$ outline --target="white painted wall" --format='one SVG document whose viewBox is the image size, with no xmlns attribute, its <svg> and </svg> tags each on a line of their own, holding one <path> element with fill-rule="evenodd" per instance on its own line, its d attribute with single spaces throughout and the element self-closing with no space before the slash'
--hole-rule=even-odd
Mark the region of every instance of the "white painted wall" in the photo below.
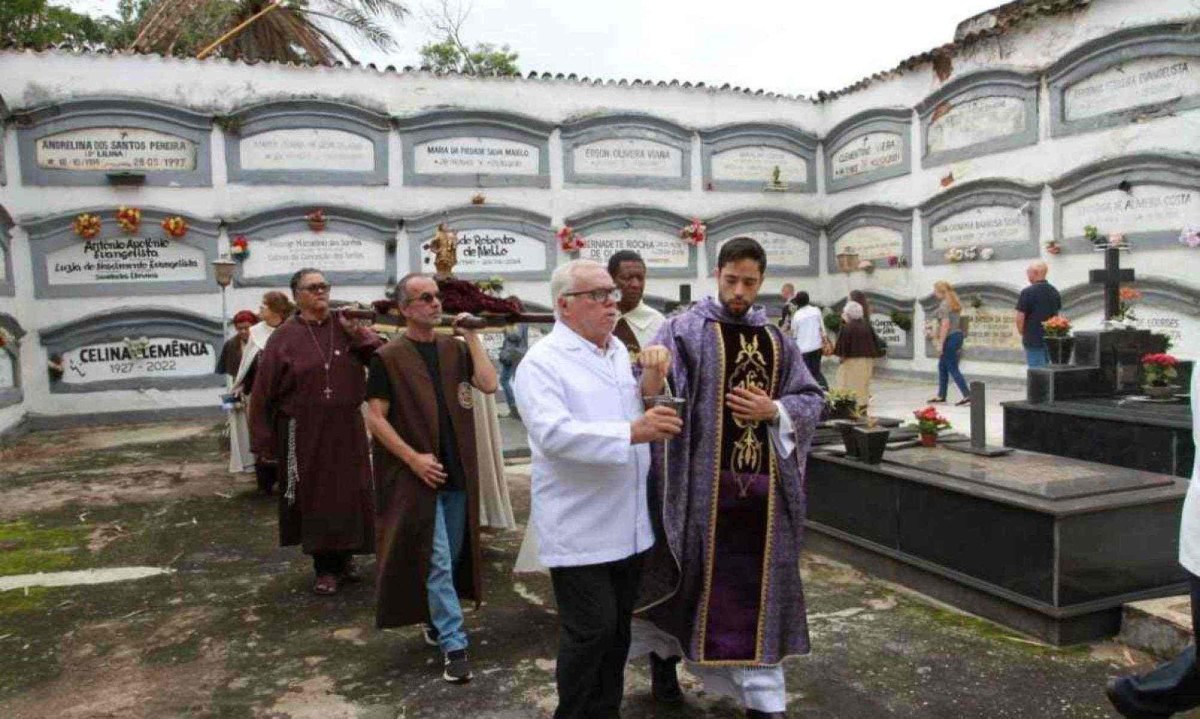
<svg viewBox="0 0 1200 719">
<path fill-rule="evenodd" d="M 218 116 L 269 100 L 313 97 L 348 102 L 390 115 L 406 116 L 441 107 L 511 111 L 557 124 L 590 113 L 624 111 L 647 113 L 697 130 L 747 120 L 785 123 L 821 136 L 842 120 L 869 108 L 913 107 L 942 84 L 928 66 L 875 82 L 863 90 L 823 103 L 697 88 L 632 86 L 623 83 L 587 84 L 566 80 L 484 79 L 387 72 L 361 68 L 308 68 L 138 56 L 0 52 L 0 96 L 12 111 L 70 98 L 107 95 L 154 99 Z M 564 218 L 594 208 L 630 203 L 667 209 L 686 216 L 712 217 L 734 210 L 778 207 L 822 223 L 849 206 L 870 202 L 913 208 L 942 191 L 939 180 L 952 171 L 957 184 L 982 178 L 1008 178 L 1039 185 L 1095 160 L 1145 151 L 1188 152 L 1200 141 L 1200 110 L 1139 124 L 1051 140 L 1048 95 L 1044 81 L 1039 100 L 1040 138 L 1036 146 L 927 169 L 920 167 L 920 119 L 912 113 L 913 170 L 910 175 L 833 194 L 703 192 L 699 138 L 693 138 L 691 189 L 686 191 L 563 187 L 562 143 L 557 130 L 550 138 L 551 189 L 494 188 L 485 190 L 488 204 L 517 207 L 549 215 L 557 228 Z M 21 184 L 15 131 L 9 126 L 2 136 L 7 184 L 0 185 L 0 202 L 18 222 L 92 206 L 163 207 L 199 217 L 232 220 L 281 205 L 303 203 L 361 208 L 387 217 L 408 218 L 467 204 L 474 190 L 402 186 L 401 144 L 397 132 L 390 133 L 390 175 L 387 187 L 240 186 L 227 184 L 224 141 L 219 128 L 212 129 L 213 188 L 32 187 Z M 37 330 L 106 309 L 153 304 L 220 316 L 220 294 L 150 297 L 34 300 L 28 240 L 20 226 L 12 233 L 16 298 L 0 297 L 0 311 L 16 316 L 29 333 L 20 347 L 26 411 L 54 415 L 211 405 L 217 401 L 213 390 L 52 395 L 48 390 L 45 352 L 37 338 Z M 1191 0 L 1095 0 L 1085 12 L 1049 19 L 978 44 L 954 58 L 953 79 L 990 67 L 1040 73 L 1073 47 L 1121 28 L 1200 17 L 1200 11 Z M 935 280 L 1000 282 L 1021 288 L 1025 260 L 922 267 L 920 213 L 914 213 L 912 268 L 848 276 L 827 274 L 828 252 L 823 235 L 818 252 L 819 278 L 768 277 L 767 291 L 776 292 L 784 281 L 793 281 L 819 301 L 833 302 L 855 287 L 918 298 L 928 294 Z M 1200 254 L 1182 256 L 1178 250 L 1134 254 L 1137 272 L 1199 285 Z M 1050 257 L 1051 281 L 1063 288 L 1083 283 L 1098 260 L 1090 255 Z M 1023 376 L 1019 365 L 966 361 L 964 371 L 969 375 Z M 257 307 L 262 288 L 236 288 L 229 291 L 229 311 Z M 508 290 L 541 304 L 549 301 L 546 282 L 511 282 Z M 1049 189 L 1045 189 L 1039 209 L 1042 242 L 1051 239 L 1053 219 Z M 918 340 L 914 361 L 889 361 L 899 368 L 931 371 L 935 364 Z M 673 298 L 682 279 L 650 278 L 648 293 Z M 334 293 L 338 298 L 367 300 L 379 298 L 382 288 L 342 287 Z M 700 296 L 713 288 L 702 252 L 692 295 Z M 408 270 L 408 241 L 403 231 L 398 235 L 397 274 Z M 22 408 L 0 409 L 0 433 L 19 420 Z M 824 190 L 822 158 L 813 167 Z M 916 328 L 924 320 L 917 307 Z"/>
</svg>

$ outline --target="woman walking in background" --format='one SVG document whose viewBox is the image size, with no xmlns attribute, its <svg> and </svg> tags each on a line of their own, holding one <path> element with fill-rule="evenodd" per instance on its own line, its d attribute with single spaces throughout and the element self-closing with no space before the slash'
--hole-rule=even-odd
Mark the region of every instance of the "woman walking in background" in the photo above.
<svg viewBox="0 0 1200 719">
<path fill-rule="evenodd" d="M 241 412 L 246 428 L 246 442 L 238 447 L 238 462 L 247 467 L 253 465 L 259 490 L 265 494 L 271 494 L 277 479 L 276 465 L 272 463 L 258 462 L 250 450 L 249 424 L 246 418 L 249 411 L 250 391 L 253 386 L 259 356 L 274 330 L 295 311 L 294 305 L 284 293 L 271 290 L 263 295 L 258 317 L 262 320 L 249 328 L 249 336 L 234 382 L 233 392 L 245 406 Z"/>
<path fill-rule="evenodd" d="M 961 315 L 962 309 L 961 301 L 950 283 L 943 280 L 934 283 L 934 295 L 940 301 L 932 316 L 935 323 L 933 329 L 933 344 L 939 353 L 938 372 L 938 394 L 928 402 L 938 403 L 946 401 L 949 378 L 953 379 L 963 397 L 956 405 L 965 405 L 971 402 L 967 383 L 959 368 L 960 357 L 963 346 L 964 338 Z"/>
<path fill-rule="evenodd" d="M 860 410 L 867 410 L 870 398 L 870 383 L 876 357 L 880 356 L 879 351 L 870 327 L 864 317 L 863 305 L 855 301 L 847 301 L 842 313 L 843 325 L 838 335 L 833 354 L 840 358 L 840 362 L 835 379 L 836 389 L 849 390 L 855 393 Z"/>
</svg>

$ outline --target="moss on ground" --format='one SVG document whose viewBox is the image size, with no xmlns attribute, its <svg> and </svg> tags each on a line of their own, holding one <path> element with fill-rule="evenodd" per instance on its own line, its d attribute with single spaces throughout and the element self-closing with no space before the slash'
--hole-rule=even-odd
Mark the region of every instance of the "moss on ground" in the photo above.
<svg viewBox="0 0 1200 719">
<path fill-rule="evenodd" d="M 79 566 L 86 539 L 86 531 L 77 527 L 35 526 L 26 520 L 0 524 L 0 576 L 59 571 Z"/>
</svg>

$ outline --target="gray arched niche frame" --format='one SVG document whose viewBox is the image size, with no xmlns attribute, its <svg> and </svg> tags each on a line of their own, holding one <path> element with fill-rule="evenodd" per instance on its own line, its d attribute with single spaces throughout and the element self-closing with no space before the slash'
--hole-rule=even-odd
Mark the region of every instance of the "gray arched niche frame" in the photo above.
<svg viewBox="0 0 1200 719">
<path fill-rule="evenodd" d="M 918 334 L 923 334 L 920 327 L 916 324 L 914 310 L 915 300 L 877 291 L 862 290 L 867 296 L 874 314 L 888 315 L 890 321 L 894 322 L 890 317 L 894 312 L 907 313 L 912 324 L 906 332 L 906 342 L 898 347 L 895 343 L 889 343 L 887 349 L 887 358 L 892 359 L 913 359 L 915 343 L 914 336 Z M 844 297 L 830 305 L 830 309 L 840 315 L 849 297 Z"/>
<path fill-rule="evenodd" d="M 833 217 L 825 227 L 827 250 L 827 269 L 830 275 L 840 273 L 835 252 L 836 242 L 850 231 L 863 228 L 878 227 L 898 232 L 901 238 L 901 253 L 911 266 L 913 259 L 912 236 L 912 210 L 876 204 L 864 204 L 850 207 Z M 875 271 L 898 269 L 875 261 Z"/>
<path fill-rule="evenodd" d="M 1200 288 L 1182 283 L 1172 279 L 1150 276 L 1139 276 L 1134 284 L 1142 294 L 1140 305 L 1172 310 L 1184 315 L 1200 320 Z M 1103 286 L 1099 284 L 1079 284 L 1061 291 L 1062 305 L 1061 314 L 1070 317 L 1077 317 L 1093 312 L 1102 312 L 1104 308 Z"/>
<path fill-rule="evenodd" d="M 808 244 L 809 250 L 809 263 L 805 265 L 774 264 L 769 254 L 767 271 L 770 276 L 810 277 L 819 275 L 818 259 L 820 227 L 813 222 L 797 214 L 774 210 L 740 210 L 713 218 L 707 222 L 708 235 L 704 247 L 709 270 L 715 270 L 719 246 L 725 240 L 748 233 L 758 231 L 775 232 Z"/>
<path fill-rule="evenodd" d="M 22 178 L 23 184 L 41 186 L 106 186 L 112 183 L 109 176 L 130 173 L 143 176 L 137 183 L 149 186 L 207 187 L 212 185 L 211 158 L 211 117 L 175 106 L 151 101 L 118 97 L 99 97 L 86 99 L 62 101 L 15 114 Z M 93 128 L 126 128 L 150 130 L 174 136 L 194 143 L 196 156 L 193 170 L 123 170 L 112 172 L 41 168 L 36 163 L 36 142 L 45 137 L 68 131 Z"/>
<path fill-rule="evenodd" d="M 829 131 L 823 140 L 825 184 L 826 191 L 832 193 L 874 183 L 880 181 L 909 174 L 912 166 L 911 132 L 912 114 L 910 110 L 902 108 L 882 108 L 864 111 L 842 121 Z M 900 140 L 901 163 L 878 170 L 870 171 L 843 178 L 835 177 L 833 169 L 833 156 L 844 147 L 867 134 L 884 132 L 898 135 Z"/>
<path fill-rule="evenodd" d="M 323 210 L 327 219 L 325 231 L 347 234 L 366 241 L 381 244 L 384 249 L 384 265 L 376 269 L 357 271 L 322 271 L 327 281 L 334 285 L 377 285 L 381 287 L 394 282 L 396 270 L 395 250 L 398 221 L 356 209 L 339 207 L 289 206 L 265 211 L 228 223 L 227 234 L 232 239 L 243 234 L 249 242 L 249 249 L 252 257 L 255 250 L 255 242 L 291 234 L 312 232 L 305 215 L 317 209 Z M 242 275 L 243 265 L 239 263 L 235 276 L 235 284 L 240 287 L 287 287 L 294 272 L 306 266 L 315 266 L 320 270 L 319 263 L 302 262 L 294 267 L 281 267 L 278 273 L 247 278 Z"/>
<path fill-rule="evenodd" d="M 1051 111 L 1050 134 L 1054 137 L 1089 132 L 1155 117 L 1169 116 L 1181 111 L 1200 107 L 1200 93 L 1186 96 L 1178 96 L 1161 102 L 1142 104 L 1071 121 L 1067 119 L 1066 93 L 1069 88 L 1099 73 L 1128 62 L 1155 57 L 1183 57 L 1195 61 L 1200 60 L 1200 35 L 1192 25 L 1174 23 L 1126 29 L 1088 42 L 1062 56 L 1046 73 Z M 1194 73 L 1199 69 L 1193 64 L 1186 71 Z"/>
<path fill-rule="evenodd" d="M 291 100 L 265 103 L 243 109 L 229 117 L 224 123 L 227 171 L 229 183 L 303 185 L 386 185 L 388 181 L 388 137 L 392 122 L 386 115 L 353 105 L 316 100 Z M 370 142 L 373 148 L 374 168 L 369 171 L 323 169 L 319 166 L 300 170 L 246 170 L 241 165 L 241 143 L 257 135 L 271 130 L 335 130 L 352 134 Z"/>
<path fill-rule="evenodd" d="M 1039 232 L 1039 218 L 1041 189 L 1006 180 L 981 180 L 962 185 L 935 196 L 921 205 L 922 241 L 923 261 L 926 266 L 950 264 L 944 255 L 946 250 L 932 248 L 932 229 L 948 218 L 961 212 L 984 207 L 1004 207 L 1022 215 L 1027 224 L 1029 239 L 1021 244 L 1006 244 L 994 246 L 979 242 L 980 247 L 992 247 L 994 253 L 991 262 L 1040 257 Z M 973 262 L 987 262 L 982 259 Z"/>
<path fill-rule="evenodd" d="M 567 218 L 565 223 L 584 236 L 586 242 L 588 235 L 600 232 L 630 229 L 640 229 L 669 235 L 678 238 L 679 232 L 691 219 L 667 210 L 639 206 L 623 205 L 593 210 Z M 648 268 L 648 278 L 679 278 L 694 279 L 697 271 L 698 253 L 696 246 L 688 246 L 688 268 Z M 577 259 L 580 253 L 576 252 L 571 255 Z"/>
<path fill-rule="evenodd" d="M 402 139 L 403 167 L 403 183 L 408 186 L 455 187 L 520 187 L 549 188 L 549 139 L 554 125 L 528 116 L 512 113 L 473 110 L 440 110 L 395 120 Z M 440 174 L 418 173 L 415 166 L 415 147 L 434 140 L 473 137 L 504 140 L 532 146 L 539 151 L 537 175 L 505 173 L 452 173 Z"/>
<path fill-rule="evenodd" d="M 929 167 L 979 156 L 997 153 L 1035 144 L 1038 140 L 1038 76 L 1002 70 L 992 70 L 967 75 L 948 83 L 930 95 L 916 107 L 920 120 L 921 128 L 923 167 Z M 994 137 L 957 148 L 932 152 L 929 147 L 931 125 L 963 105 L 988 98 L 1014 98 L 1023 104 L 1024 120 L 1022 127 L 1014 133 Z"/>
<path fill-rule="evenodd" d="M 39 334 L 48 355 L 61 354 L 73 349 L 101 343 L 116 342 L 132 337 L 158 337 L 205 342 L 213 348 L 213 365 L 223 345 L 220 320 L 165 307 L 147 307 L 143 308 L 127 308 L 95 314 L 44 329 Z M 88 384 L 74 385 L 61 381 L 50 382 L 50 393 L 82 393 L 115 390 L 135 390 L 148 389 L 177 390 L 216 387 L 224 387 L 225 380 L 223 376 L 213 373 L 183 377 L 168 377 L 107 380 Z"/>
<path fill-rule="evenodd" d="M 813 193 L 816 189 L 816 152 L 818 141 L 817 136 L 791 126 L 765 123 L 741 123 L 726 125 L 699 132 L 702 143 L 701 157 L 704 187 L 712 191 L 749 192 L 761 192 L 767 190 L 772 182 L 769 171 L 761 180 L 720 180 L 713 177 L 712 165 L 714 156 L 723 152 L 751 147 L 766 147 L 795 155 L 805 163 L 807 171 L 805 180 L 801 183 L 785 176 L 780 179 L 787 186 L 786 193 Z"/>
<path fill-rule="evenodd" d="M 211 262 L 217 258 L 218 223 L 158 208 L 142 208 L 142 230 L 129 236 L 119 229 L 115 218 L 116 206 L 88 208 L 33 221 L 24 225 L 29 242 L 34 281 L 34 296 L 39 298 L 111 297 L 215 293 L 219 289 L 213 277 Z M 86 241 L 74 233 L 73 221 L 82 212 L 101 216 L 102 228 L 97 240 L 151 236 L 201 250 L 204 278 L 196 280 L 129 281 L 70 285 L 52 285 L 49 281 L 48 256 L 55 251 Z M 183 238 L 171 238 L 159 227 L 163 219 L 178 215 L 188 223 L 188 231 Z"/>
<path fill-rule="evenodd" d="M 973 307 L 972 303 L 977 298 L 982 301 L 982 308 L 987 309 L 992 307 L 1015 311 L 1019 290 L 1008 286 L 988 283 L 964 283 L 955 286 L 955 290 L 963 304 L 964 312 Z M 967 361 L 982 361 L 1019 364 L 1024 364 L 1026 360 L 1023 349 L 1009 350 L 972 347 L 964 350 L 963 359 Z M 940 303 L 932 292 L 918 300 L 927 321 L 932 320 L 932 313 Z M 925 357 L 934 358 L 938 357 L 931 337 L 925 337 Z M 968 326 L 968 341 L 974 329 Z M 924 332 L 924 328 L 914 327 L 914 331 Z"/>
<path fill-rule="evenodd" d="M 0 389 L 0 409 L 22 403 L 24 398 L 21 380 L 21 371 L 19 357 L 19 342 L 26 333 L 14 317 L 4 313 L 0 313 L 0 325 L 13 339 L 13 343 L 0 348 L 0 362 L 10 362 L 13 370 L 14 386 Z"/>
<path fill-rule="evenodd" d="M 408 236 L 409 266 L 415 271 L 432 273 L 434 268 L 422 265 L 422 246 L 433 237 L 439 224 L 444 222 L 452 230 L 460 232 L 474 230 L 494 230 L 509 231 L 535 239 L 543 244 L 545 256 L 545 269 L 540 271 L 507 272 L 502 274 L 495 272 L 467 273 L 454 271 L 455 278 L 469 280 L 485 279 L 498 274 L 507 281 L 547 280 L 553 271 L 557 257 L 556 244 L 549 217 L 525 210 L 500 206 L 480 206 L 468 205 L 422 216 L 405 222 L 404 226 Z"/>
<path fill-rule="evenodd" d="M 622 113 L 597 115 L 564 123 L 560 130 L 564 168 L 564 182 L 576 185 L 631 187 L 670 190 L 690 190 L 691 176 L 692 131 L 667 120 L 642 114 Z M 608 139 L 633 139 L 644 140 L 672 147 L 681 152 L 681 175 L 674 177 L 627 175 L 585 174 L 575 170 L 574 151 L 577 147 Z"/>
<path fill-rule="evenodd" d="M 12 219 L 3 206 L 0 206 L 0 255 L 0 260 L 3 264 L 4 276 L 0 281 L 0 296 L 15 296 L 15 285 L 13 273 L 12 252 L 12 236 L 11 231 L 13 227 Z M 0 142 L 2 142 L 2 132 L 0 132 Z"/>
<path fill-rule="evenodd" d="M 1195 156 L 1179 156 L 1156 154 L 1140 154 L 1109 159 L 1090 164 L 1072 171 L 1050 184 L 1054 202 L 1054 236 L 1066 253 L 1094 252 L 1093 244 L 1081 234 L 1068 236 L 1062 220 L 1065 206 L 1096 194 L 1114 190 L 1127 191 L 1131 199 L 1136 199 L 1138 186 L 1151 185 L 1172 187 L 1195 192 L 1200 196 L 1200 159 Z M 1152 230 L 1125 232 L 1126 238 L 1134 249 L 1157 249 L 1176 248 L 1188 251 L 1177 242 L 1182 227 L 1169 227 Z M 1103 227 L 1097 227 L 1100 233 L 1107 235 L 1108 231 Z"/>
</svg>

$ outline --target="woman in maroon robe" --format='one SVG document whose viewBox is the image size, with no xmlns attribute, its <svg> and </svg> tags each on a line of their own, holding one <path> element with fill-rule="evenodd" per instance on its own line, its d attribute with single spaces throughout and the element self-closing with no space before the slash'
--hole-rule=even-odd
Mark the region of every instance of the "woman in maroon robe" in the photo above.
<svg viewBox="0 0 1200 719">
<path fill-rule="evenodd" d="M 365 399 L 365 368 L 373 352 L 384 343 L 375 333 L 329 311 L 329 285 L 319 270 L 305 268 L 294 275 L 290 285 L 300 311 L 278 327 L 260 356 L 251 403 L 252 447 L 256 457 L 277 460 L 283 491 L 280 501 L 280 539 L 283 546 L 300 544 L 305 553 L 312 555 L 316 577 L 314 592 L 333 595 L 342 581 L 354 579 L 351 555 L 373 552 L 374 533 L 369 450 L 361 406 Z"/>
</svg>

